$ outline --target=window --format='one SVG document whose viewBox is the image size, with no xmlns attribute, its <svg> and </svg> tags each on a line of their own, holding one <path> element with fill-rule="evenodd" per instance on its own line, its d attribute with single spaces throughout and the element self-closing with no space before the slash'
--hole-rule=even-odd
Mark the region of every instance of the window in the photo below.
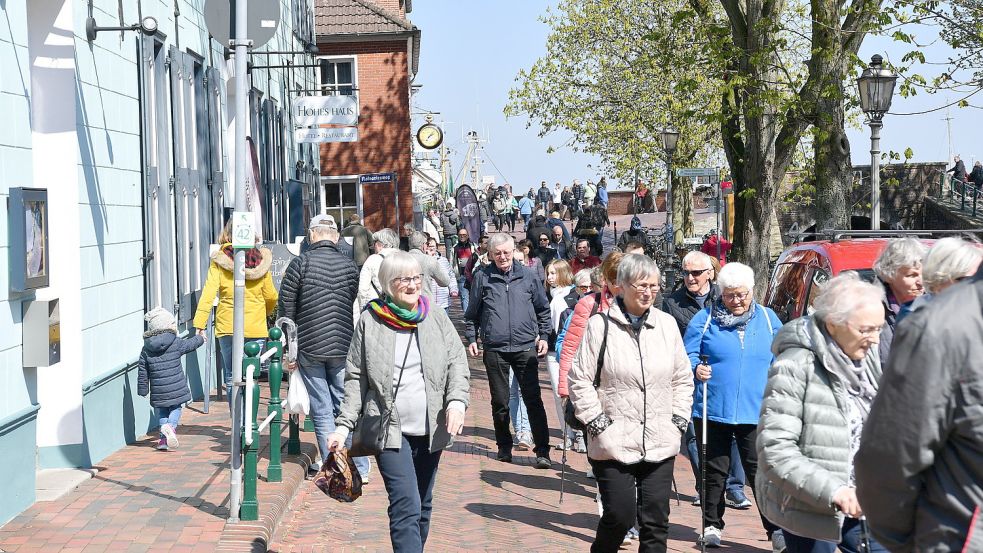
<svg viewBox="0 0 983 553">
<path fill-rule="evenodd" d="M 325 213 L 333 216 L 339 228 L 343 228 L 350 215 L 359 213 L 359 199 L 357 179 L 332 180 L 324 179 L 322 183 L 321 209 L 319 213 Z"/>
<path fill-rule="evenodd" d="M 814 271 L 810 280 L 805 302 L 805 312 L 802 314 L 811 314 L 813 310 L 812 306 L 816 298 L 822 290 L 824 283 L 830 279 L 830 275 L 821 269 L 816 268 Z"/>
<path fill-rule="evenodd" d="M 355 58 L 318 58 L 318 85 L 322 95 L 353 95 L 357 89 Z"/>
</svg>

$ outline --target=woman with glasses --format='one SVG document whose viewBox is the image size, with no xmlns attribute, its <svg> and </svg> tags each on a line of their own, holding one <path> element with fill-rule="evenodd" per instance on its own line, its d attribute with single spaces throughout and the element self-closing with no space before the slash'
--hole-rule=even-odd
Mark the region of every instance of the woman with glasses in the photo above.
<svg viewBox="0 0 983 553">
<path fill-rule="evenodd" d="M 845 552 L 861 551 L 863 512 L 856 497 L 853 459 L 860 445 L 862 430 L 877 391 L 882 372 L 877 347 L 885 316 L 882 304 L 884 292 L 882 287 L 862 281 L 855 272 L 847 271 L 828 281 L 814 302 L 812 314 L 792 321 L 779 332 L 773 347 L 777 356 L 771 367 L 758 426 L 757 451 L 759 462 L 756 494 L 760 511 L 782 528 L 787 553 L 833 553 L 838 547 Z M 869 552 L 887 551 L 871 538 Z"/>
<path fill-rule="evenodd" d="M 569 390 L 577 418 L 586 424 L 588 437 L 588 457 L 597 481 L 603 511 L 591 549 L 594 553 L 618 551 L 628 531 L 637 520 L 639 532 L 639 551 L 667 551 L 669 500 L 672 483 L 674 461 L 680 447 L 680 439 L 688 424 L 692 405 L 693 383 L 690 365 L 674 319 L 653 306 L 660 289 L 660 272 L 652 258 L 630 253 L 622 258 L 617 269 L 616 285 L 617 295 L 608 310 L 591 316 L 569 375 Z"/>
<path fill-rule="evenodd" d="M 706 481 L 701 500 L 706 525 L 702 539 L 708 547 L 720 547 L 724 525 L 725 499 L 725 484 L 729 472 L 732 440 L 736 440 L 739 456 L 749 485 L 754 489 L 754 477 L 757 467 L 755 448 L 756 430 L 769 367 L 773 360 L 771 346 L 775 335 L 781 327 L 781 322 L 772 310 L 755 302 L 752 293 L 754 286 L 754 272 L 749 266 L 732 261 L 720 269 L 717 280 L 721 296 L 695 315 L 687 326 L 684 338 L 687 352 L 697 380 L 693 408 L 693 419 L 696 437 L 701 438 L 704 424 L 707 430 L 706 459 L 701 453 L 701 462 L 705 464 Z M 762 517 L 768 539 L 772 540 L 777 527 Z M 707 389 L 707 404 L 706 421 L 703 414 L 704 381 Z M 776 546 L 781 546 L 781 534 L 774 538 Z"/>
<path fill-rule="evenodd" d="M 363 431 L 355 433 L 356 440 L 368 444 L 376 443 L 377 437 L 358 425 L 366 415 L 377 415 L 391 411 L 392 415 L 381 430 L 385 439 L 383 451 L 375 457 L 388 494 L 391 543 L 395 552 L 422 552 L 430 525 L 432 492 L 442 451 L 451 445 L 454 436 L 460 433 L 469 399 L 469 371 L 463 345 L 453 324 L 442 309 L 430 309 L 429 301 L 422 294 L 422 269 L 412 255 L 399 251 L 387 255 L 379 270 L 379 279 L 384 289 L 384 297 L 370 302 L 357 321 L 347 359 L 344 399 L 336 423 L 336 430 L 328 436 L 328 449 L 335 450 L 355 428 Z"/>
</svg>

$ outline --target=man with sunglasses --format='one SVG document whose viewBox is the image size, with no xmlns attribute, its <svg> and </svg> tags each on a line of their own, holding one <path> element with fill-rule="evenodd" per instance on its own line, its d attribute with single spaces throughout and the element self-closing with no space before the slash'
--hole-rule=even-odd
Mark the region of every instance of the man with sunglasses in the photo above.
<svg viewBox="0 0 983 553">
<path fill-rule="evenodd" d="M 720 291 L 715 282 L 715 275 L 710 256 L 700 251 L 691 251 L 683 259 L 684 287 L 667 296 L 663 296 L 662 310 L 673 317 L 677 323 L 681 336 L 685 336 L 685 330 L 693 316 L 707 305 L 711 305 L 720 297 Z M 732 453 L 736 448 L 736 443 L 732 443 L 731 464 L 726 484 L 725 501 L 728 507 L 745 510 L 752 505 L 744 490 L 745 482 L 745 475 L 741 466 L 739 456 Z M 699 482 L 699 464 L 697 439 L 691 422 L 684 436 L 683 446 L 696 476 L 696 481 Z"/>
</svg>

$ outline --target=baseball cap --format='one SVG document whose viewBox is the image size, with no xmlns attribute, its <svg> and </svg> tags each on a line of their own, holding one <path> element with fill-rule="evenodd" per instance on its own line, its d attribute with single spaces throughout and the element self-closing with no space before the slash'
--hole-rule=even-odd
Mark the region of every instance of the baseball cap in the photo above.
<svg viewBox="0 0 983 553">
<path fill-rule="evenodd" d="M 323 226 L 332 228 L 337 229 L 337 226 L 333 216 L 326 214 L 321 214 L 312 218 L 310 222 L 309 229 L 313 229 L 319 226 Z"/>
</svg>

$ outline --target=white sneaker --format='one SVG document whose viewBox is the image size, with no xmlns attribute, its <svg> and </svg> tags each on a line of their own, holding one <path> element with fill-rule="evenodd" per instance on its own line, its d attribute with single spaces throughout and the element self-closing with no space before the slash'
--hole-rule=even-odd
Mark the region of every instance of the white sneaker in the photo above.
<svg viewBox="0 0 983 553">
<path fill-rule="evenodd" d="M 785 553 L 786 547 L 783 531 L 779 529 L 775 531 L 772 535 L 772 549 L 773 553 Z"/>
<path fill-rule="evenodd" d="M 705 529 L 703 536 L 698 538 L 697 543 L 705 543 L 707 547 L 717 548 L 721 546 L 722 530 L 712 526 L 710 526 Z"/>
<path fill-rule="evenodd" d="M 590 479 L 595 479 L 595 476 L 592 467 L 588 467 L 586 474 L 586 476 Z"/>
<path fill-rule="evenodd" d="M 165 436 L 168 447 L 176 449 L 179 447 L 179 441 L 175 431 L 173 427 L 168 423 L 166 423 L 161 426 L 160 432 Z"/>
</svg>

